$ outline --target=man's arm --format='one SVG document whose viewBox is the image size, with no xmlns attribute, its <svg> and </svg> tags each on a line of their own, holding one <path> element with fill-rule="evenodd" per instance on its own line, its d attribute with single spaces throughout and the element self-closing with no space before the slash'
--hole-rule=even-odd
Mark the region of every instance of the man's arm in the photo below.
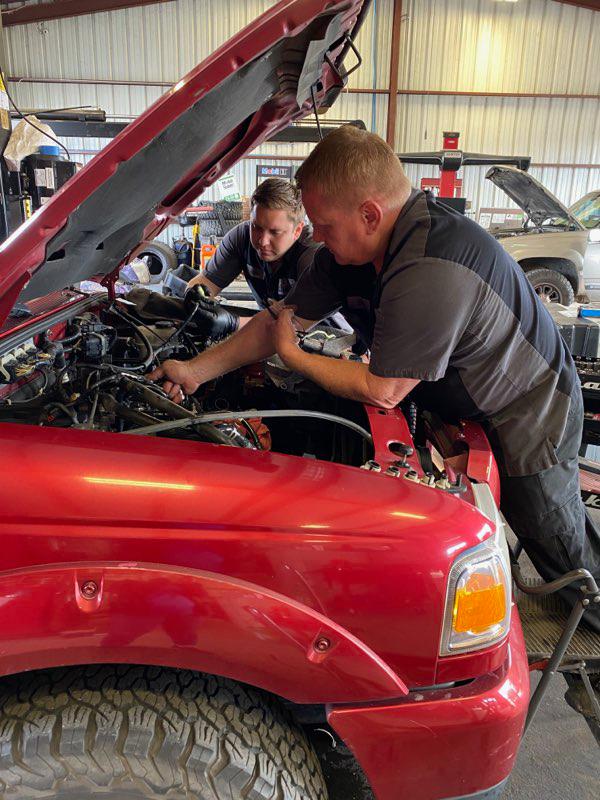
<svg viewBox="0 0 600 800">
<path fill-rule="evenodd" d="M 197 285 L 203 285 L 209 290 L 211 297 L 215 297 L 234 280 L 243 268 L 245 257 L 245 250 L 248 238 L 248 223 L 243 222 L 229 231 L 219 244 L 214 254 L 201 274 L 192 278 L 188 284 L 188 288 Z"/>
<path fill-rule="evenodd" d="M 330 393 L 353 400 L 389 409 L 393 408 L 420 382 L 416 379 L 402 378 L 383 378 L 373 375 L 369 370 L 368 365 L 358 361 L 349 361 L 341 359 L 334 359 L 319 355 L 306 353 L 298 348 L 298 352 L 289 357 L 280 356 L 289 368 L 300 373 Z"/>
<path fill-rule="evenodd" d="M 317 384 L 330 393 L 360 402 L 367 403 L 385 408 L 393 408 L 419 383 L 419 379 L 403 378 L 382 378 L 371 373 L 367 364 L 360 362 L 329 358 L 314 354 L 309 354 L 299 348 L 291 323 L 292 310 L 286 309 L 280 313 L 275 330 L 275 343 L 278 354 L 289 368 L 303 375 Z"/>
<path fill-rule="evenodd" d="M 224 341 L 210 348 L 188 361 L 167 360 L 148 375 L 151 380 L 166 379 L 162 387 L 173 401 L 181 401 L 183 393 L 192 394 L 202 384 L 242 366 L 266 359 L 275 352 L 275 320 L 268 311 L 264 310 L 250 319 L 247 325 Z M 308 320 L 298 320 L 302 327 L 307 328 L 315 323 Z"/>
</svg>

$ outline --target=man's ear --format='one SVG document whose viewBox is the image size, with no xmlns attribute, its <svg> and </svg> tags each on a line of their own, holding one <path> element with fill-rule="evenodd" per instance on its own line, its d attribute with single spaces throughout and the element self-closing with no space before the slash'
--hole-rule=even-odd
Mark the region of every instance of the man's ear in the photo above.
<svg viewBox="0 0 600 800">
<path fill-rule="evenodd" d="M 294 240 L 297 240 L 302 232 L 302 231 L 304 227 L 304 222 L 300 221 L 296 226 L 294 229 Z"/>
<path fill-rule="evenodd" d="M 361 216 L 366 227 L 367 233 L 371 234 L 377 231 L 383 218 L 383 210 L 379 204 L 373 200 L 366 200 L 361 204 L 360 209 Z"/>
</svg>

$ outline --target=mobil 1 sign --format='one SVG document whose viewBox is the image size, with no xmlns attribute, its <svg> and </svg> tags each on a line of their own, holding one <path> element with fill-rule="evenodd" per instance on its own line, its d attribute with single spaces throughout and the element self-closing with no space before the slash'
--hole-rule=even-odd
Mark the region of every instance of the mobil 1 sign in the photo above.
<svg viewBox="0 0 600 800">
<path fill-rule="evenodd" d="M 266 164 L 258 164 L 256 168 L 256 183 L 257 185 L 267 178 L 282 178 L 291 181 L 293 176 L 293 166 Z"/>
</svg>

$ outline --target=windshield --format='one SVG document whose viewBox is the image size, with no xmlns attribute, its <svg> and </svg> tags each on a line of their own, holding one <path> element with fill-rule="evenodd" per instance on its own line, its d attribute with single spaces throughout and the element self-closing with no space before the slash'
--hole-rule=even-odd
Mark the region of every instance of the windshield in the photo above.
<svg viewBox="0 0 600 800">
<path fill-rule="evenodd" d="M 572 205 L 570 209 L 571 214 L 576 217 L 583 226 L 588 229 L 594 228 L 600 226 L 600 192 L 594 192 L 588 194 L 581 198 Z"/>
</svg>

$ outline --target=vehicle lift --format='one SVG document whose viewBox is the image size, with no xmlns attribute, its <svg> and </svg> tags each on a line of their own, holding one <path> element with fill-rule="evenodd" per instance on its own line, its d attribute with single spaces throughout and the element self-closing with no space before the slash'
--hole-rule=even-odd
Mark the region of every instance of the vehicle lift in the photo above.
<svg viewBox="0 0 600 800">
<path fill-rule="evenodd" d="M 420 187 L 423 191 L 434 191 L 440 199 L 444 199 L 446 204 L 464 214 L 466 207 L 466 199 L 462 195 L 463 179 L 457 177 L 459 171 L 463 166 L 512 165 L 524 171 L 528 171 L 532 158 L 528 156 L 511 156 L 495 155 L 466 152 L 459 149 L 459 141 L 460 133 L 445 131 L 443 135 L 443 149 L 439 151 L 413 152 L 397 154 L 402 163 L 437 165 L 440 169 L 440 176 L 436 178 L 421 178 Z"/>
</svg>

